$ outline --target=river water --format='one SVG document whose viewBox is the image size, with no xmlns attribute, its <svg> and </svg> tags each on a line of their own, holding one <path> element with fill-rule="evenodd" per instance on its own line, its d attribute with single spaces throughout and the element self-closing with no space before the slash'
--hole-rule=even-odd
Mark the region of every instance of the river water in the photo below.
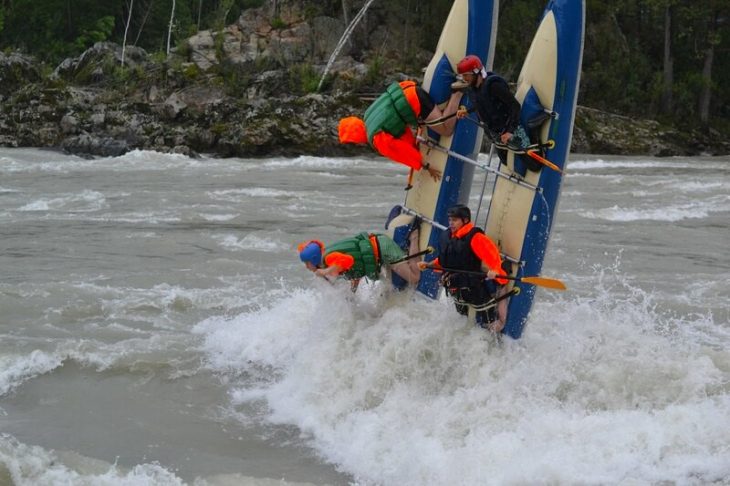
<svg viewBox="0 0 730 486">
<path fill-rule="evenodd" d="M 390 207 L 402 202 L 406 170 L 376 158 L 204 159 L 137 151 L 117 158 L 89 160 L 42 150 L 0 149 L 0 484 L 218 485 L 321 484 L 403 485 L 482 484 L 730 484 L 730 193 L 730 158 L 571 157 L 543 274 L 566 282 L 567 293 L 540 289 L 523 339 L 498 343 L 456 314 L 447 300 L 431 301 L 408 292 L 394 295 L 383 282 L 365 285 L 353 296 L 345 283 L 331 286 L 314 278 L 299 262 L 294 247 L 303 239 L 333 240 L 363 230 L 380 230 Z M 477 176 L 472 194 L 479 194 L 482 176 Z"/>
</svg>

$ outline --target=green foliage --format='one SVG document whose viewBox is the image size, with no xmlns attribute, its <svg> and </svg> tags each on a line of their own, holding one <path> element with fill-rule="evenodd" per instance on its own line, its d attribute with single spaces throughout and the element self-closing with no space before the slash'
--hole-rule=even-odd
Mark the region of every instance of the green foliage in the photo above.
<svg viewBox="0 0 730 486">
<path fill-rule="evenodd" d="M 96 22 L 90 29 L 86 29 L 74 40 L 74 46 L 79 50 L 84 50 L 97 42 L 104 41 L 108 39 L 113 29 L 115 20 L 113 16 L 105 16 L 96 21 Z"/>
<path fill-rule="evenodd" d="M 382 81 L 382 74 L 384 67 L 384 59 L 379 56 L 374 56 L 370 61 L 367 66 L 367 71 L 363 79 L 364 85 L 369 86 L 374 86 L 379 85 Z"/>
<path fill-rule="evenodd" d="M 294 65 L 289 69 L 289 82 L 291 90 L 299 94 L 304 94 L 316 92 L 320 80 L 320 76 L 316 71 L 311 64 L 302 63 Z"/>
<path fill-rule="evenodd" d="M 265 2 L 265 0 L 241 0 L 239 3 L 239 7 L 242 9 L 257 8 L 262 6 Z"/>
<path fill-rule="evenodd" d="M 586 37 L 579 103 L 628 115 L 651 116 L 658 112 L 664 84 L 664 36 L 666 14 L 672 19 L 670 35 L 673 66 L 673 111 L 666 116 L 689 123 L 699 120 L 699 96 L 708 85 L 712 90 L 711 117 L 720 118 L 719 127 L 730 117 L 730 33 L 727 27 L 728 0 L 586 0 Z M 25 51 L 54 67 L 66 57 L 77 56 L 95 42 L 106 40 L 122 44 L 131 2 L 114 0 L 13 0 L 0 2 L 0 44 L 4 49 Z M 436 45 L 453 0 L 399 0 L 392 2 L 374 2 L 353 34 L 349 54 L 368 65 L 368 70 L 360 86 L 381 87 L 385 76 L 397 71 L 418 75 L 425 64 Z M 500 2 L 498 37 L 493 68 L 511 81 L 516 81 L 536 26 L 547 0 L 510 0 Z M 246 10 L 271 5 L 264 0 L 176 0 L 172 37 L 181 58 L 189 59 L 190 51 L 183 41 L 194 32 L 209 29 L 219 33 L 224 26 L 233 22 Z M 172 0 L 134 0 L 126 44 L 145 48 L 158 63 L 167 63 L 165 52 L 172 5 Z M 285 12 L 290 10 L 308 20 L 321 16 L 329 16 L 343 22 L 351 20 L 366 0 L 278 0 L 276 13 L 267 8 L 263 11 L 273 29 L 283 29 L 291 19 Z M 290 67 L 288 82 L 293 92 L 305 93 L 315 91 L 320 78 L 310 64 Z M 246 84 L 252 74 L 221 65 L 216 80 L 232 92 Z M 118 71 L 114 66 L 104 76 L 120 83 L 133 83 L 142 78 L 139 73 Z M 702 70 L 710 49 L 715 49 L 711 80 L 703 79 Z M 259 58 L 253 61 L 258 72 L 276 67 L 270 58 Z M 222 60 L 223 35 L 214 35 L 217 57 Z M 198 76 L 189 70 L 179 74 L 183 83 Z"/>
<path fill-rule="evenodd" d="M 220 0 L 216 12 L 216 20 L 213 26 L 216 30 L 222 30 L 225 26 L 227 24 L 228 16 L 235 0 Z"/>
<path fill-rule="evenodd" d="M 183 75 L 190 80 L 194 80 L 198 78 L 201 74 L 200 68 L 196 64 L 192 63 L 187 63 L 183 68 Z"/>
<path fill-rule="evenodd" d="M 167 61 L 167 56 L 166 52 L 165 52 L 161 50 L 153 52 L 150 55 L 150 59 L 153 63 L 157 64 L 161 64 Z M 188 48 L 189 49 L 189 45 L 186 44 Z"/>
<path fill-rule="evenodd" d="M 217 32 L 214 36 L 214 46 L 216 58 L 219 62 L 224 60 L 225 56 L 224 49 L 225 34 L 222 32 Z"/>
<path fill-rule="evenodd" d="M 508 80 L 516 81 L 522 66 L 523 61 L 530 44 L 542 12 L 543 1 L 531 0 L 527 1 L 523 0 L 510 3 L 499 12 L 499 26 L 513 26 L 509 30 L 507 35 L 503 35 L 498 39 L 495 52 L 494 70 L 498 72 Z M 502 34 L 504 30 L 498 28 L 498 34 Z"/>
<path fill-rule="evenodd" d="M 251 75 L 250 70 L 238 64 L 225 61 L 216 66 L 217 74 L 216 78 L 214 79 L 215 83 L 223 87 L 227 94 L 234 97 L 241 96 L 251 81 Z"/>
<path fill-rule="evenodd" d="M 267 57 L 262 56 L 255 59 L 254 64 L 254 70 L 257 72 L 262 72 L 277 69 L 279 65 L 276 60 L 271 57 L 265 56 Z"/>
<path fill-rule="evenodd" d="M 179 56 L 186 60 L 190 60 L 192 56 L 192 48 L 189 42 L 186 40 L 180 43 L 179 43 L 176 49 L 175 53 Z"/>
<path fill-rule="evenodd" d="M 228 131 L 228 126 L 226 123 L 220 122 L 216 122 L 210 127 L 210 131 L 214 134 L 218 136 L 220 136 L 226 132 Z"/>
<path fill-rule="evenodd" d="M 280 30 L 284 29 L 288 27 L 288 24 L 283 20 L 279 17 L 274 17 L 270 22 L 271 27 L 276 30 Z"/>
</svg>

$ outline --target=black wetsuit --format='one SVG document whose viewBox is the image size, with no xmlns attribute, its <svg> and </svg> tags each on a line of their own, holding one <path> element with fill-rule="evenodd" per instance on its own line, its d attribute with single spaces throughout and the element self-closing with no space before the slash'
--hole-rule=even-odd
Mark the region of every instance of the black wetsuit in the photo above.
<svg viewBox="0 0 730 486">
<path fill-rule="evenodd" d="M 483 306 L 492 299 L 496 290 L 492 281 L 485 280 L 485 276 L 473 275 L 461 273 L 446 273 L 443 278 L 443 283 L 448 294 L 455 298 L 456 302 L 455 306 L 458 313 L 466 316 L 468 312 L 468 303 L 476 307 Z M 475 227 L 464 236 L 460 238 L 453 237 L 450 231 L 445 231 L 441 236 L 439 262 L 443 267 L 474 272 L 481 272 L 481 261 L 471 249 L 471 239 L 478 233 L 483 233 L 482 229 Z M 483 327 L 496 320 L 496 312 L 494 307 L 476 311 L 476 323 Z"/>
</svg>

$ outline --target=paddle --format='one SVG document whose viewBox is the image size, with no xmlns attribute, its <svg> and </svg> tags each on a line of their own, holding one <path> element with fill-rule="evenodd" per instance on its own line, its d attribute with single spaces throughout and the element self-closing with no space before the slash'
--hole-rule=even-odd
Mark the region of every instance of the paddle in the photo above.
<svg viewBox="0 0 730 486">
<path fill-rule="evenodd" d="M 412 182 L 413 180 L 414 173 L 414 169 L 412 168 L 411 167 L 408 175 L 407 184 L 407 186 L 403 189 L 407 191 L 408 191 L 413 188 Z"/>
<path fill-rule="evenodd" d="M 424 255 L 433 253 L 435 250 L 432 246 L 428 246 L 426 249 L 410 255 L 389 263 L 389 265 L 393 265 L 396 264 Z"/>
<path fill-rule="evenodd" d="M 562 170 L 556 165 L 539 155 L 533 150 L 527 150 L 525 153 L 530 157 L 549 168 L 557 172 L 562 174 Z"/>
<path fill-rule="evenodd" d="M 504 276 L 500 275 L 498 277 L 503 279 L 516 281 L 557 290 L 566 290 L 567 288 L 563 282 L 557 279 L 537 276 L 519 277 Z M 460 273 L 487 277 L 487 273 L 482 272 L 462 270 L 444 267 L 433 268 L 433 269 L 447 271 L 445 272 Z"/>
</svg>

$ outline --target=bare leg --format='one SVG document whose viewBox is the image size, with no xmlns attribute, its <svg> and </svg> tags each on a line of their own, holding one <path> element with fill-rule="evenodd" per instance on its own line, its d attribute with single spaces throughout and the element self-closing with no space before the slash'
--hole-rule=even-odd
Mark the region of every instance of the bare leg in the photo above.
<svg viewBox="0 0 730 486">
<path fill-rule="evenodd" d="M 414 229 L 409 236 L 409 256 L 419 252 L 420 234 L 420 229 Z M 407 261 L 413 273 L 414 272 L 420 277 L 421 271 L 418 266 L 419 258 L 414 258 Z"/>
<path fill-rule="evenodd" d="M 492 325 L 491 329 L 495 332 L 500 332 L 504 327 L 506 323 L 506 318 L 508 299 L 500 301 L 497 305 L 497 319 Z M 498 288 L 495 297 L 499 297 L 503 295 L 507 292 L 506 286 L 498 286 Z"/>
<path fill-rule="evenodd" d="M 410 283 L 415 284 L 419 282 L 421 272 L 417 265 L 418 259 L 414 258 L 392 266 L 392 271 Z M 419 240 L 420 230 L 413 230 L 409 237 L 410 244 L 409 249 L 409 254 L 417 253 L 419 249 Z"/>
</svg>

